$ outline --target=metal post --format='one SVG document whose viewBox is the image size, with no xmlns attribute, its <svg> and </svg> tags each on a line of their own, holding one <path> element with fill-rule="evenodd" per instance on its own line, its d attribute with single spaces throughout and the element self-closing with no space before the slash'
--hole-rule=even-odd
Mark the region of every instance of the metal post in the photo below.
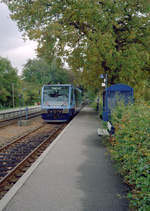
<svg viewBox="0 0 150 211">
<path fill-rule="evenodd" d="M 28 107 L 26 107 L 26 121 L 28 118 Z"/>
<path fill-rule="evenodd" d="M 13 109 L 14 107 L 14 83 L 12 83 L 12 97 Z"/>
<path fill-rule="evenodd" d="M 24 106 L 24 95 L 22 95 L 23 97 L 23 108 Z"/>
<path fill-rule="evenodd" d="M 107 79 L 108 81 L 107 73 L 105 74 L 106 84 L 106 89 L 107 87 Z"/>
<path fill-rule="evenodd" d="M 108 110 L 107 97 L 107 79 L 108 81 L 107 72 L 105 75 L 105 91 L 106 89 L 105 98 L 105 106 L 107 112 Z"/>
<path fill-rule="evenodd" d="M 20 113 L 20 121 L 21 119 L 21 99 L 22 95 L 19 95 L 19 101 Z"/>
</svg>

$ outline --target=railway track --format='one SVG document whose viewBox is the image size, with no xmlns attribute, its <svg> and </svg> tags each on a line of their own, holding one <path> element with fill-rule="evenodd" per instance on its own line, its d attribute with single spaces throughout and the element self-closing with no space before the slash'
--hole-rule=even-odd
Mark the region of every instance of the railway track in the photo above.
<svg viewBox="0 0 150 211">
<path fill-rule="evenodd" d="M 62 130 L 67 125 L 65 124 L 43 124 L 43 125 L 31 132 L 15 140 L 11 143 L 0 149 L 0 200 L 7 192 L 17 181 L 26 171 L 32 164 L 41 154 L 47 147 L 56 137 Z"/>
</svg>

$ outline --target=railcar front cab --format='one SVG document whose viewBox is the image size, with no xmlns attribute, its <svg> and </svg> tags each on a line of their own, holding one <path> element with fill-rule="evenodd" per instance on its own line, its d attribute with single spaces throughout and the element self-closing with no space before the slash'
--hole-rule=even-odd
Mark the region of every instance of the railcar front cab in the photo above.
<svg viewBox="0 0 150 211">
<path fill-rule="evenodd" d="M 47 122 L 60 122 L 69 121 L 72 116 L 74 115 L 79 104 L 80 99 L 78 94 L 80 90 L 77 90 L 76 88 L 69 84 L 59 84 L 55 85 L 44 85 L 42 89 L 41 103 L 42 107 L 42 118 Z"/>
</svg>

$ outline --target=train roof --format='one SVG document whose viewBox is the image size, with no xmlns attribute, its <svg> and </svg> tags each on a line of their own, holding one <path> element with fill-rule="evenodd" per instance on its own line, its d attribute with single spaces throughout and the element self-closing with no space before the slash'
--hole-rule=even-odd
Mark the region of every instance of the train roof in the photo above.
<svg viewBox="0 0 150 211">
<path fill-rule="evenodd" d="M 73 86 L 75 85 L 69 84 L 44 84 L 43 87 L 46 86 Z"/>
<path fill-rule="evenodd" d="M 61 86 L 63 87 L 64 86 L 72 87 L 76 89 L 80 92 L 82 92 L 80 89 L 71 84 L 45 84 L 44 83 L 43 88 L 49 86 L 49 87 L 54 86 L 58 87 Z"/>
</svg>

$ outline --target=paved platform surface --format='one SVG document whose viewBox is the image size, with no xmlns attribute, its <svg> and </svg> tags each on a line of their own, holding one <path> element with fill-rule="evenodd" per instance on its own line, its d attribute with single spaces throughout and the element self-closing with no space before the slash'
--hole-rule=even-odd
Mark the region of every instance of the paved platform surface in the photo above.
<svg viewBox="0 0 150 211">
<path fill-rule="evenodd" d="M 126 190 L 126 188 L 121 179 L 117 174 L 106 152 L 106 148 L 102 143 L 102 138 L 97 135 L 97 130 L 100 126 L 100 121 L 98 118 L 96 113 L 89 107 L 85 107 L 73 120 L 65 132 L 57 139 L 55 144 L 39 165 L 32 173 L 15 195 L 8 203 L 4 210 L 7 211 L 128 211 L 128 202 L 124 197 Z"/>
</svg>

